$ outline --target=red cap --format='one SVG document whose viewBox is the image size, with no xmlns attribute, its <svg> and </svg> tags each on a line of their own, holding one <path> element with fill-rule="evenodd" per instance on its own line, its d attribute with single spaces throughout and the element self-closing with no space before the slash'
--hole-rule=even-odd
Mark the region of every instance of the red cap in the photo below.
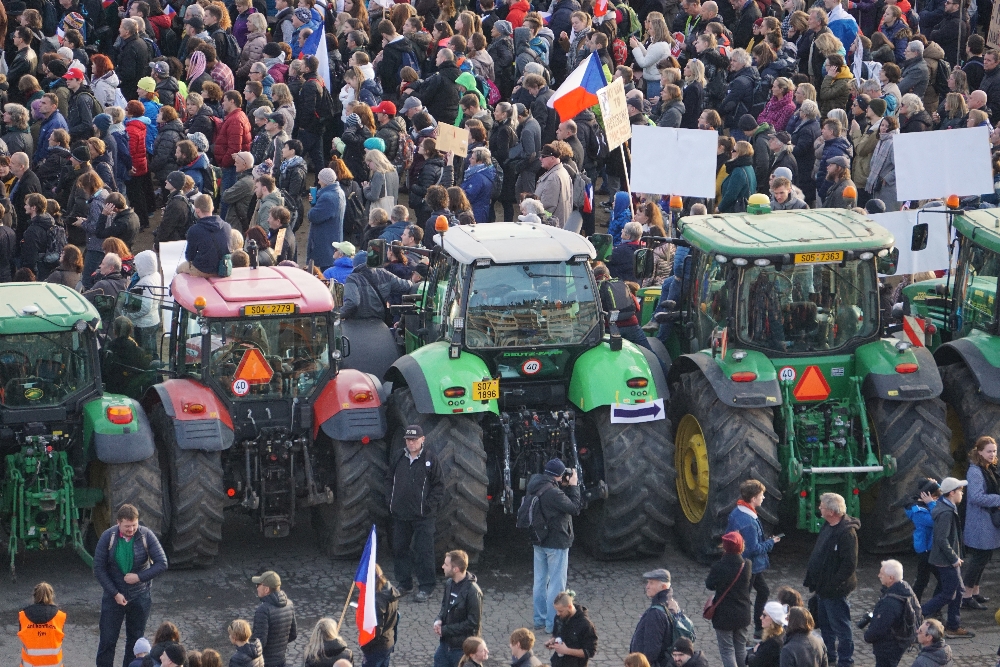
<svg viewBox="0 0 1000 667">
<path fill-rule="evenodd" d="M 371 108 L 373 113 L 381 113 L 386 114 L 392 116 L 396 115 L 397 111 L 395 104 L 390 101 L 384 101 L 379 104 Z"/>
<path fill-rule="evenodd" d="M 62 78 L 69 80 L 73 79 L 80 80 L 84 80 L 84 75 L 82 71 L 78 69 L 70 69 Z"/>
</svg>

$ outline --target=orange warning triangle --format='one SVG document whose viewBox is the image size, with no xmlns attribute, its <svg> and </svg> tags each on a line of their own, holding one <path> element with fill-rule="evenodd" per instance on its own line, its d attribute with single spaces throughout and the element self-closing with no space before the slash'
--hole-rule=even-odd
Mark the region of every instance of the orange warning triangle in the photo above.
<svg viewBox="0 0 1000 667">
<path fill-rule="evenodd" d="M 234 379 L 237 380 L 242 379 L 251 384 L 264 384 L 269 383 L 273 375 L 273 371 L 260 350 L 256 348 L 251 348 L 246 350 L 238 366 Z"/>
<path fill-rule="evenodd" d="M 825 400 L 829 395 L 831 391 L 830 387 L 818 366 L 813 365 L 806 368 L 799 382 L 793 391 L 794 397 L 800 401 L 812 401 Z"/>
</svg>

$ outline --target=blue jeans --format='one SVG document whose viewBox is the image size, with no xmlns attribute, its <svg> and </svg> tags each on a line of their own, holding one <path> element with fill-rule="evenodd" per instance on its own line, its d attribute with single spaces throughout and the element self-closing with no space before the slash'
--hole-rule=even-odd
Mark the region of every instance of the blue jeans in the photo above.
<svg viewBox="0 0 1000 667">
<path fill-rule="evenodd" d="M 390 649 L 386 651 L 380 651 L 369 653 L 363 653 L 362 667 L 389 667 L 390 659 L 393 649 Z"/>
<path fill-rule="evenodd" d="M 100 251 L 86 250 L 84 254 L 84 265 L 82 279 L 84 289 L 90 289 L 98 278 L 92 274 L 99 269 L 104 257 L 104 253 Z"/>
<path fill-rule="evenodd" d="M 127 667 L 135 658 L 133 651 L 135 641 L 144 635 L 151 604 L 151 599 L 148 593 L 131 600 L 124 606 L 119 605 L 114 598 L 105 593 L 102 598 L 99 625 L 100 638 L 95 667 L 113 667 L 115 651 L 123 620 L 126 628 L 125 650 L 123 667 Z"/>
<path fill-rule="evenodd" d="M 568 559 L 569 549 L 559 549 L 536 546 L 532 547 L 534 552 L 533 614 L 535 626 L 545 625 L 546 631 L 551 633 L 555 619 L 554 600 L 558 594 L 566 589 L 568 568 Z"/>
<path fill-rule="evenodd" d="M 393 546 L 394 568 L 398 588 L 402 591 L 413 590 L 413 576 L 416 575 L 419 590 L 429 593 L 434 590 L 436 582 L 434 563 L 434 543 L 435 521 L 432 516 L 424 519 L 411 520 L 393 519 Z"/>
<path fill-rule="evenodd" d="M 953 630 L 960 627 L 960 614 L 962 595 L 964 588 L 961 581 L 958 568 L 949 566 L 945 567 L 938 566 L 937 569 L 940 588 L 932 598 L 922 605 L 922 612 L 925 617 L 931 616 L 947 605 L 948 609 L 946 629 Z"/>
<path fill-rule="evenodd" d="M 629 325 L 631 326 L 618 327 L 620 333 L 623 339 L 628 340 L 636 345 L 649 349 L 649 344 L 644 333 L 639 325 Z"/>
<path fill-rule="evenodd" d="M 222 176 L 221 191 L 223 192 L 237 182 L 237 174 L 235 166 L 231 167 L 226 167 L 222 168 Z M 228 209 L 229 204 L 221 201 L 220 208 L 220 217 L 225 219 Z"/>
<path fill-rule="evenodd" d="M 441 641 L 434 655 L 433 667 L 458 667 L 458 664 L 463 655 L 463 650 L 460 648 L 457 649 L 451 648 L 443 641 Z"/>
<path fill-rule="evenodd" d="M 849 667 L 854 664 L 853 656 L 854 648 L 849 603 L 846 598 L 828 598 L 818 597 L 818 616 L 816 620 L 824 642 L 827 648 L 829 664 L 841 667 Z"/>
</svg>

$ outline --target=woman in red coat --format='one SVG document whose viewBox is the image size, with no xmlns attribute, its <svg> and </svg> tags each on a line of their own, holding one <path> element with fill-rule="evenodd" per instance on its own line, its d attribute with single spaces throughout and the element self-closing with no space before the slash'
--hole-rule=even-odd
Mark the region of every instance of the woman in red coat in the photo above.
<svg viewBox="0 0 1000 667">
<path fill-rule="evenodd" d="M 129 201 L 140 221 L 140 228 L 149 228 L 149 203 L 153 194 L 145 144 L 147 131 L 150 120 L 145 117 L 145 108 L 141 102 L 134 100 L 129 102 L 126 108 L 125 128 L 129 141 L 129 149 L 132 162 L 131 177 L 127 184 L 127 193 Z"/>
</svg>

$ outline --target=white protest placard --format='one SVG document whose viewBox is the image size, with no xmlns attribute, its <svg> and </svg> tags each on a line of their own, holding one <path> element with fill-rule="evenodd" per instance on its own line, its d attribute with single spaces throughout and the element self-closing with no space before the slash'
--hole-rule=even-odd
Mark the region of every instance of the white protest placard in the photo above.
<svg viewBox="0 0 1000 667">
<path fill-rule="evenodd" d="M 452 151 L 455 155 L 467 158 L 469 138 L 469 133 L 467 129 L 453 126 L 442 123 L 437 126 L 437 134 L 436 147 L 438 151 L 445 153 Z"/>
<path fill-rule="evenodd" d="M 1000 3 L 994 3 L 986 41 L 988 46 L 995 49 L 1000 47 Z"/>
<path fill-rule="evenodd" d="M 919 272 L 943 270 L 949 267 L 947 228 L 947 217 L 943 213 L 925 212 L 920 213 L 919 222 L 928 224 L 927 244 L 925 250 L 911 251 L 912 230 L 917 221 L 917 210 L 901 211 L 870 215 L 869 218 L 891 232 L 895 240 L 895 245 L 900 251 L 896 275 L 906 275 Z"/>
<path fill-rule="evenodd" d="M 944 198 L 951 195 L 970 196 L 993 192 L 993 175 L 990 157 L 989 128 L 984 127 L 897 134 L 893 140 L 897 196 L 897 201 Z"/>
<path fill-rule="evenodd" d="M 176 273 L 176 269 L 184 259 L 186 248 L 186 241 L 159 242 L 159 259 L 165 287 L 169 288 Z M 170 332 L 172 312 L 169 307 L 172 302 L 172 297 L 164 296 L 163 321 L 163 331 Z"/>
<path fill-rule="evenodd" d="M 631 144 L 632 150 L 631 191 L 654 194 L 710 198 L 715 198 L 716 160 L 718 133 L 714 131 L 672 128 L 665 128 L 637 125 L 632 128 L 633 139 Z"/>
<path fill-rule="evenodd" d="M 632 137 L 632 127 L 629 118 L 623 80 L 619 78 L 596 92 L 599 102 L 608 143 L 609 150 L 613 150 Z"/>
</svg>

